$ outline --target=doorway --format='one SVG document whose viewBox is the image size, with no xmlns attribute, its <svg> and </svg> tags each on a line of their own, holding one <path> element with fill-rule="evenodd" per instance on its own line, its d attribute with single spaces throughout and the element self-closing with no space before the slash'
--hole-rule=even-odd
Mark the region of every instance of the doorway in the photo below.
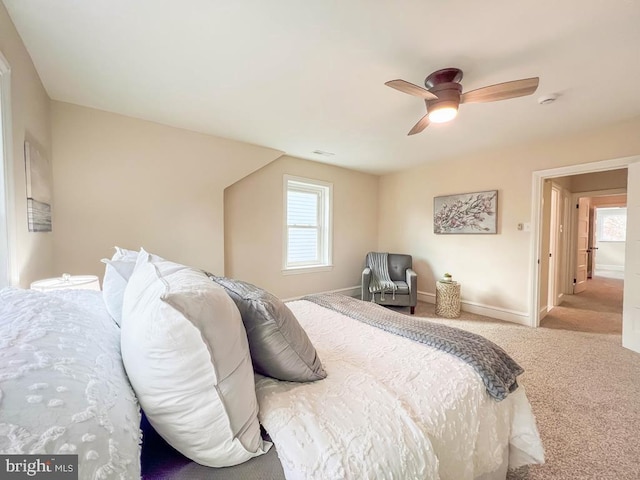
<svg viewBox="0 0 640 480">
<path fill-rule="evenodd" d="M 570 286 L 563 297 L 563 302 L 552 308 L 540 321 L 540 327 L 597 333 L 622 334 L 622 326 L 626 225 L 626 193 L 599 195 L 597 191 L 586 193 L 573 193 L 572 202 L 577 208 L 571 210 L 575 217 L 573 234 L 564 254 L 574 259 L 573 270 L 568 272 L 570 279 Z M 551 225 L 556 221 L 552 210 Z M 550 273 L 553 266 L 550 261 Z M 621 183 L 627 178 L 621 178 Z"/>
<path fill-rule="evenodd" d="M 543 193 L 545 184 L 553 179 L 561 183 L 568 177 L 575 175 L 600 173 L 607 174 L 623 169 L 628 172 L 628 181 L 626 185 L 628 196 L 628 232 L 632 233 L 632 239 L 636 239 L 640 230 L 640 193 L 638 189 L 640 182 L 640 156 L 622 158 L 533 172 L 532 221 L 531 263 L 532 267 L 530 322 L 531 326 L 538 327 L 543 316 L 541 306 L 546 305 L 547 293 L 547 283 L 549 278 L 548 261 L 542 248 L 545 241 L 549 244 L 549 240 L 544 238 L 543 229 L 545 219 L 543 215 Z M 622 293 L 623 305 L 622 345 L 640 353 L 640 288 L 640 254 L 627 246 L 625 250 L 626 263 L 625 282 Z M 602 181 L 592 185 L 592 189 L 604 194 L 604 189 L 613 188 Z M 564 290 L 566 294 L 561 306 L 565 305 L 573 291 L 573 285 L 564 283 Z M 575 256 L 569 259 L 572 264 L 568 269 L 573 275 L 576 260 Z M 576 203 L 572 202 L 571 208 L 576 209 Z M 613 297 L 610 293 L 603 296 Z M 550 204 L 550 198 L 545 204 Z M 584 187 L 584 191 L 590 190 Z"/>
<path fill-rule="evenodd" d="M 586 192 L 572 193 L 571 202 L 576 208 L 572 213 L 575 217 L 571 226 L 571 236 L 568 253 L 572 263 L 569 274 L 573 283 L 573 289 L 567 289 L 568 293 L 578 294 L 586 290 L 590 284 L 590 280 L 597 276 L 615 277 L 619 279 L 624 279 L 624 270 L 626 247 L 626 218 L 627 190 L 625 186 L 615 189 L 590 191 Z M 618 181 L 620 185 L 627 183 L 626 170 L 619 170 L 621 177 Z M 599 174 L 593 174 L 592 179 L 597 179 Z M 616 275 L 611 271 L 617 270 Z"/>
</svg>

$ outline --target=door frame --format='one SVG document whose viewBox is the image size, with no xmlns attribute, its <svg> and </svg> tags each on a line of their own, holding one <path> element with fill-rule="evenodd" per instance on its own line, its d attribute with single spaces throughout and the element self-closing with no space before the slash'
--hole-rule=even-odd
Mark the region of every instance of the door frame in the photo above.
<svg viewBox="0 0 640 480">
<path fill-rule="evenodd" d="M 559 294 L 558 303 L 560 305 L 564 296 L 572 290 L 572 277 L 570 281 L 571 263 L 570 255 L 572 254 L 571 245 L 571 233 L 573 218 L 572 214 L 574 210 L 571 209 L 572 201 L 571 193 L 566 189 L 561 189 L 562 201 L 562 222 L 563 228 L 562 237 L 562 262 L 561 269 L 559 273 L 559 282 L 562 292 Z"/>
<path fill-rule="evenodd" d="M 14 158 L 13 145 L 11 97 L 11 67 L 0 51 L 0 249 L 6 252 L 5 258 L 0 257 L 0 286 L 11 285 L 17 285 L 18 281 L 16 253 L 15 228 L 14 178 L 13 171 Z"/>
<path fill-rule="evenodd" d="M 561 188 L 552 182 L 550 196 L 551 201 L 550 210 L 550 231 L 549 254 L 548 274 L 546 311 L 547 313 L 558 304 L 558 278 L 559 264 L 558 259 L 560 258 L 559 253 L 560 235 L 559 226 L 561 222 L 560 216 L 561 208 Z"/>
<path fill-rule="evenodd" d="M 540 322 L 539 306 L 540 302 L 540 264 L 542 240 L 542 210 L 543 186 L 546 179 L 568 176 L 579 174 L 600 172 L 624 168 L 633 163 L 640 162 L 640 155 L 605 160 L 536 171 L 532 172 L 532 217 L 530 252 L 530 283 L 529 306 L 529 326 L 538 327 Z"/>
</svg>

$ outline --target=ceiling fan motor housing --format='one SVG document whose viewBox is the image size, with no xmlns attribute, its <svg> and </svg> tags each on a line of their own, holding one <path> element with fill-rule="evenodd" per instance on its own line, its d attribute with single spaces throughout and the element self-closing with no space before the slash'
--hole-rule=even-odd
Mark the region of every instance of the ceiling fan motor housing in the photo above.
<svg viewBox="0 0 640 480">
<path fill-rule="evenodd" d="M 427 112 L 431 111 L 436 108 L 452 108 L 458 110 L 462 88 L 461 84 L 454 82 L 448 82 L 436 85 L 429 90 L 429 91 L 434 94 L 439 98 L 432 100 L 425 100 Z"/>
<path fill-rule="evenodd" d="M 451 67 L 438 70 L 434 72 L 427 76 L 424 83 L 426 88 L 431 91 L 435 87 L 440 84 L 455 82 L 455 83 L 459 83 L 463 77 L 463 73 L 460 69 Z"/>
</svg>

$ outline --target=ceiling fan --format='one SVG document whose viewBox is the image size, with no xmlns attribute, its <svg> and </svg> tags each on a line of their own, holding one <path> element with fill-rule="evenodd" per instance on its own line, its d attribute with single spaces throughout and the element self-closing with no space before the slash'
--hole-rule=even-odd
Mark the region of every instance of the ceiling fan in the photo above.
<svg viewBox="0 0 640 480">
<path fill-rule="evenodd" d="M 419 120 L 409 132 L 408 135 L 413 135 L 421 132 L 431 123 L 443 123 L 451 120 L 456 117 L 459 105 L 466 103 L 480 103 L 498 101 L 533 94 L 537 89 L 539 82 L 539 77 L 523 79 L 487 86 L 463 93 L 461 84 L 459 83 L 463 76 L 462 70 L 455 68 L 445 68 L 434 72 L 427 76 L 425 80 L 426 89 L 401 79 L 391 80 L 384 84 L 404 93 L 423 98 L 426 104 L 427 114 Z"/>
</svg>

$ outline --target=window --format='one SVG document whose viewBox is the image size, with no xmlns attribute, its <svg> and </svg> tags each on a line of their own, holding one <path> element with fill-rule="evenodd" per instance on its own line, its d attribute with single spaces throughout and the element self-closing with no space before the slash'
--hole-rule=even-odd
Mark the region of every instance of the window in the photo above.
<svg viewBox="0 0 640 480">
<path fill-rule="evenodd" d="M 596 208 L 596 221 L 597 231 L 596 235 L 597 241 L 606 242 L 624 242 L 626 238 L 626 226 L 627 216 L 626 207 L 620 207 L 616 208 Z"/>
<path fill-rule="evenodd" d="M 312 271 L 331 269 L 331 224 L 332 184 L 319 181 L 284 175 L 284 223 L 285 227 L 284 240 L 283 273 L 301 273 Z"/>
</svg>

